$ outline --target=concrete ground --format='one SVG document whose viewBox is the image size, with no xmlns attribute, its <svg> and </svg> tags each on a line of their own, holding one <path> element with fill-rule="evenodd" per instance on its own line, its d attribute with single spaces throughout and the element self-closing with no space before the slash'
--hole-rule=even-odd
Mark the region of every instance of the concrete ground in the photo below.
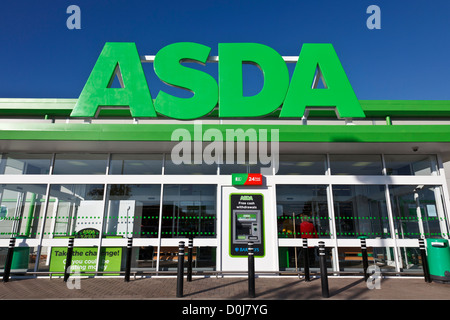
<svg viewBox="0 0 450 320">
<path fill-rule="evenodd" d="M 132 278 L 128 283 L 122 278 L 71 278 L 65 283 L 62 278 L 39 278 L 27 279 L 13 278 L 6 282 L 0 283 L 0 300 L 19 300 L 30 299 L 34 300 L 51 299 L 61 300 L 74 299 L 101 299 L 140 300 L 144 299 L 153 300 L 175 299 L 180 300 L 269 300 L 450 300 L 450 284 L 436 283 L 426 283 L 423 278 L 384 278 L 379 280 L 378 287 L 373 284 L 371 290 L 362 277 L 343 278 L 329 277 L 328 282 L 329 298 L 322 298 L 322 283 L 320 278 L 315 278 L 309 282 L 293 277 L 259 277 L 255 279 L 255 298 L 249 298 L 248 291 L 248 281 L 246 277 L 227 277 L 223 278 L 209 277 L 194 277 L 191 282 L 187 282 L 185 277 L 183 284 L 183 295 L 180 299 L 176 297 L 177 289 L 177 281 L 176 277 Z"/>
</svg>

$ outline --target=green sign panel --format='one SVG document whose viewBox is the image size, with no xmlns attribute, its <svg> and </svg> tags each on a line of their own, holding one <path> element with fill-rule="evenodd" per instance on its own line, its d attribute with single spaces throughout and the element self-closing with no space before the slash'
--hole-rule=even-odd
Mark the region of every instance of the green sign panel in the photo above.
<svg viewBox="0 0 450 320">
<path fill-rule="evenodd" d="M 251 174 L 239 173 L 235 173 L 237 174 L 232 174 L 232 185 L 242 186 L 253 185 L 262 185 L 262 183 L 263 179 L 261 174 L 249 173 Z"/>
<path fill-rule="evenodd" d="M 160 115 L 177 119 L 194 119 L 209 115 L 217 105 L 219 109 L 219 117 L 258 117 L 270 114 L 282 106 L 280 118 L 300 118 L 304 116 L 306 108 L 334 108 L 340 118 L 364 118 L 365 116 L 332 44 L 303 44 L 291 81 L 286 63 L 276 51 L 265 45 L 254 43 L 219 43 L 218 83 L 210 74 L 181 64 L 186 61 L 206 64 L 211 48 L 200 44 L 189 42 L 180 42 L 163 47 L 156 55 L 153 64 L 156 75 L 165 83 L 192 92 L 193 96 L 189 98 L 179 98 L 161 90 L 153 102 L 135 43 L 106 43 L 79 97 L 71 116 L 89 118 L 95 117 L 101 108 L 129 108 L 132 117 L 156 117 Z M 255 64 L 261 69 L 264 76 L 263 88 L 255 95 L 243 96 L 243 81 L 242 64 Z M 111 84 L 116 76 L 121 80 L 122 88 L 111 88 Z M 325 88 L 318 89 L 313 85 L 319 77 L 323 80 Z"/>
<path fill-rule="evenodd" d="M 90 271 L 96 271 L 97 255 L 97 248 L 93 247 L 78 247 L 73 249 L 71 268 L 71 272 L 79 272 L 85 274 Z M 101 248 L 101 256 L 99 262 L 99 271 L 120 271 L 122 256 L 122 248 L 119 247 L 115 248 Z M 67 251 L 67 247 L 53 247 L 51 252 L 50 267 L 49 272 L 64 272 L 66 263 Z"/>
</svg>

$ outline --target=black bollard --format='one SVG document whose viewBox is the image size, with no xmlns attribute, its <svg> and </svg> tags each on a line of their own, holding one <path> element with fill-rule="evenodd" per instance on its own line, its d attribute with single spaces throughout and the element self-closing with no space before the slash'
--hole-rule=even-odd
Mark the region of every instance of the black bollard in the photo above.
<svg viewBox="0 0 450 320">
<path fill-rule="evenodd" d="M 361 248 L 363 264 L 363 269 L 364 277 L 365 281 L 367 281 L 369 277 L 369 276 L 367 272 L 368 268 L 368 256 L 367 252 L 366 239 L 360 239 L 361 243 Z"/>
<path fill-rule="evenodd" d="M 176 296 L 179 297 L 183 297 L 183 284 L 184 264 L 184 246 L 185 242 L 184 241 L 180 241 L 179 243 L 178 262 L 177 282 L 177 291 Z"/>
<path fill-rule="evenodd" d="M 305 238 L 303 240 L 303 249 L 304 266 L 305 280 L 306 282 L 310 282 L 310 278 L 309 261 L 309 255 L 308 240 L 309 239 Z"/>
<path fill-rule="evenodd" d="M 129 282 L 130 280 L 131 263 L 132 253 L 132 248 L 133 238 L 128 238 L 127 248 L 126 263 L 125 275 L 124 280 L 125 282 Z"/>
<path fill-rule="evenodd" d="M 64 282 L 68 282 L 67 281 L 69 278 L 73 252 L 74 242 L 74 238 L 69 238 L 68 243 L 66 258 L 65 270 L 64 275 Z"/>
<path fill-rule="evenodd" d="M 327 273 L 326 258 L 325 245 L 323 241 L 319 242 L 319 255 L 320 263 L 321 277 L 322 293 L 322 297 L 327 298 L 329 297 L 328 278 Z"/>
<path fill-rule="evenodd" d="M 187 281 L 190 282 L 192 281 L 192 267 L 193 249 L 193 239 L 191 238 L 189 238 L 188 245 L 188 257 L 187 276 Z"/>
<path fill-rule="evenodd" d="M 255 274 L 254 257 L 254 253 L 253 242 L 248 242 L 248 287 L 249 297 L 254 298 L 255 296 Z"/>
<path fill-rule="evenodd" d="M 11 238 L 10 241 L 7 253 L 7 255 L 5 263 L 3 278 L 3 282 L 7 282 L 9 281 L 10 273 L 12 262 L 14 251 L 15 244 L 16 240 L 15 238 Z"/>
<path fill-rule="evenodd" d="M 429 268 L 427 258 L 425 244 L 424 239 L 419 239 L 419 246 L 421 254 L 422 263 L 424 275 L 425 282 L 430 283 L 432 282 L 431 277 L 429 272 Z"/>
</svg>

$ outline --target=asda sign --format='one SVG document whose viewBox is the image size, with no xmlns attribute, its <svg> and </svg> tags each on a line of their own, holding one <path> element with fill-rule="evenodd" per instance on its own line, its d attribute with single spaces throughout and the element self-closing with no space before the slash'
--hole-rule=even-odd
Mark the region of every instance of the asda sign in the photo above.
<svg viewBox="0 0 450 320">
<path fill-rule="evenodd" d="M 191 91 L 194 95 L 189 98 L 181 98 L 170 94 L 161 90 L 156 97 L 152 98 L 143 70 L 140 58 L 135 43 L 106 43 L 87 81 L 71 114 L 72 117 L 92 118 L 96 116 L 101 108 L 129 108 L 132 117 L 152 118 L 160 115 L 177 119 L 194 119 L 206 116 L 217 106 L 220 118 L 243 117 L 258 117 L 268 115 L 281 107 L 280 118 L 302 118 L 307 108 L 334 108 L 339 118 L 361 118 L 365 116 L 332 44 L 303 44 L 292 78 L 290 79 L 287 66 L 281 55 L 268 46 L 255 43 L 222 43 L 218 45 L 219 58 L 218 63 L 218 81 L 205 72 L 187 66 L 181 63 L 187 61 L 205 64 L 210 54 L 211 48 L 201 44 L 189 42 L 181 42 L 168 45 L 157 53 L 153 62 L 156 75 L 166 84 Z M 261 69 L 264 76 L 264 83 L 260 92 L 252 96 L 243 96 L 243 80 L 242 65 L 246 63 L 255 64 Z M 122 88 L 111 88 L 111 84 L 116 74 L 120 78 Z M 320 75 L 326 87 L 319 89 L 313 86 Z"/>
</svg>

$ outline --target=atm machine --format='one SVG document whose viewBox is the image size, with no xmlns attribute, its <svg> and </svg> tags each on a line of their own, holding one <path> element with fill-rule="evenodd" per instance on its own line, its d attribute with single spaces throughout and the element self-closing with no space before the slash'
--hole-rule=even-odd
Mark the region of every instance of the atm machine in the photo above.
<svg viewBox="0 0 450 320">
<path fill-rule="evenodd" d="M 230 225 L 231 229 L 230 236 L 230 256 L 234 257 L 247 256 L 248 246 L 248 242 L 253 242 L 254 252 L 254 256 L 264 256 L 264 247 L 263 204 L 263 199 L 261 194 L 232 194 L 230 198 Z"/>
</svg>

